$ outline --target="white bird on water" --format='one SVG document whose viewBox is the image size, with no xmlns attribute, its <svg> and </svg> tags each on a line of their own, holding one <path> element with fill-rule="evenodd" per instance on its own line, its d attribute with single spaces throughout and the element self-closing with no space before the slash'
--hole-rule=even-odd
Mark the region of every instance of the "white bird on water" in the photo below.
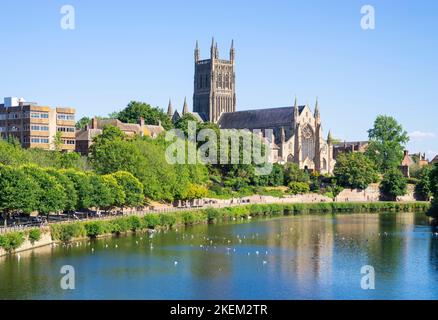
<svg viewBox="0 0 438 320">
<path fill-rule="evenodd" d="M 21 256 L 18 252 L 17 256 L 17 260 L 20 261 L 21 260 Z"/>
<path fill-rule="evenodd" d="M 118 245 L 116 243 L 115 248 L 118 248 Z"/>
<path fill-rule="evenodd" d="M 174 265 L 177 266 L 178 265 L 178 261 L 174 261 Z"/>
</svg>

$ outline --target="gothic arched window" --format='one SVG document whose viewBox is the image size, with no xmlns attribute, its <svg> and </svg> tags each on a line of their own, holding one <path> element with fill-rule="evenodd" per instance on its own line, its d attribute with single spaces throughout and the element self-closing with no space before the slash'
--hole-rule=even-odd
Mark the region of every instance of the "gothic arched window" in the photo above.
<svg viewBox="0 0 438 320">
<path fill-rule="evenodd" d="M 218 88 L 221 88 L 222 86 L 222 74 L 219 73 L 218 76 L 218 82 L 217 80 L 218 84 Z"/>
<path fill-rule="evenodd" d="M 225 88 L 229 89 L 229 75 L 227 74 L 225 78 Z"/>
</svg>

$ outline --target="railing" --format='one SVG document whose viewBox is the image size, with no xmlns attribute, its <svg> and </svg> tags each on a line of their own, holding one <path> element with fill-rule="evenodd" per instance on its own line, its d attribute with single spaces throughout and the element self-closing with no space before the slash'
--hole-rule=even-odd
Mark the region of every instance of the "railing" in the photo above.
<svg viewBox="0 0 438 320">
<path fill-rule="evenodd" d="M 195 205 L 182 207 L 171 207 L 163 208 L 138 210 L 134 209 L 128 212 L 106 212 L 103 214 L 92 214 L 90 215 L 82 212 L 78 212 L 73 215 L 61 215 L 49 216 L 49 221 L 27 222 L 12 226 L 5 227 L 0 224 L 0 234 L 2 234 L 17 231 L 24 231 L 29 229 L 46 227 L 50 224 L 61 224 L 70 223 L 75 221 L 111 220 L 118 216 L 129 216 L 131 215 L 142 216 L 153 213 L 166 213 L 179 212 L 212 208 L 217 208 L 232 207 L 241 205 L 250 204 L 249 200 L 239 199 L 230 199 L 229 203 L 220 203 L 215 202 L 209 203 L 203 203 L 199 205 Z"/>
</svg>

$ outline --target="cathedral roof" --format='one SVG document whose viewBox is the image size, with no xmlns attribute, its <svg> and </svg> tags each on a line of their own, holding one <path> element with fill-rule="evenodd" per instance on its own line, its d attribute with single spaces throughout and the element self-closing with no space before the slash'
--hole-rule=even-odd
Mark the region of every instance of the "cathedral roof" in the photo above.
<svg viewBox="0 0 438 320">
<path fill-rule="evenodd" d="M 289 107 L 272 108 L 240 111 L 237 112 L 223 113 L 218 122 L 219 127 L 223 129 L 257 129 L 284 126 L 290 126 L 294 118 L 294 107 Z M 298 106 L 299 113 L 301 113 L 306 106 Z"/>
</svg>

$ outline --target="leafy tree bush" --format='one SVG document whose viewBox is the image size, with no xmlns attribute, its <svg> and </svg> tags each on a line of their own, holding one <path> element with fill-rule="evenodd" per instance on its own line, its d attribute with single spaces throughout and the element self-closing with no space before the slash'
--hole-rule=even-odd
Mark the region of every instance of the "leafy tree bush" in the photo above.
<svg viewBox="0 0 438 320">
<path fill-rule="evenodd" d="M 297 182 L 310 183 L 310 177 L 309 173 L 304 170 L 300 169 L 298 165 L 294 163 L 288 163 L 285 168 L 284 177 L 286 185 L 288 185 L 292 182 Z"/>
<path fill-rule="evenodd" d="M 138 206 L 143 204 L 144 199 L 143 190 L 143 186 L 140 181 L 136 178 L 130 173 L 125 171 L 119 171 L 111 175 L 117 180 L 118 185 L 122 187 L 125 194 L 125 206 L 132 207 Z"/>
<path fill-rule="evenodd" d="M 431 179 L 432 171 L 432 166 L 427 166 L 422 168 L 418 174 L 418 178 L 417 182 L 415 186 L 415 191 L 417 195 L 418 196 L 422 199 L 428 201 L 432 197 L 433 193 L 433 188 Z"/>
<path fill-rule="evenodd" d="M 59 170 L 53 169 L 46 169 L 47 173 L 56 179 L 63 189 L 66 196 L 65 198 L 63 210 L 70 212 L 75 210 L 77 206 L 78 202 L 78 194 L 74 184 L 64 172 Z"/>
<path fill-rule="evenodd" d="M 77 194 L 77 202 L 75 206 L 76 210 L 88 210 L 92 206 L 92 202 L 93 186 L 91 185 L 89 176 L 87 174 L 71 169 L 61 171 L 64 175 L 68 177 L 73 184 Z"/>
<path fill-rule="evenodd" d="M 297 182 L 291 181 L 288 186 L 289 188 L 290 193 L 295 195 L 300 194 L 305 194 L 310 192 L 310 187 L 308 183 L 302 182 Z"/>
<path fill-rule="evenodd" d="M 141 219 L 137 216 L 130 216 L 127 218 L 127 222 L 130 230 L 134 232 L 141 229 L 142 228 L 142 224 Z"/>
<path fill-rule="evenodd" d="M 143 218 L 143 226 L 146 228 L 154 229 L 155 227 L 160 225 L 160 215 L 158 214 L 146 214 Z"/>
<path fill-rule="evenodd" d="M 370 143 L 366 152 L 367 156 L 376 164 L 377 168 L 381 173 L 385 173 L 390 170 L 398 167 L 403 158 L 403 154 L 404 148 L 409 139 L 407 132 L 403 128 L 393 117 L 380 115 L 376 119 L 374 123 L 374 127 L 368 131 Z"/>
<path fill-rule="evenodd" d="M 7 220 L 12 212 L 30 213 L 38 208 L 39 204 L 39 198 L 41 193 L 40 185 L 30 176 L 25 174 L 22 169 L 19 169 L 6 166 L 0 164 L 0 210 L 2 211 L 5 225 L 7 225 Z"/>
<path fill-rule="evenodd" d="M 37 195 L 37 205 L 36 210 L 41 214 L 45 214 L 56 213 L 63 210 L 66 206 L 67 196 L 64 189 L 58 181 L 52 176 L 42 169 L 38 167 L 34 166 L 23 166 L 22 169 L 25 173 L 31 177 L 38 183 L 39 187 Z"/>
<path fill-rule="evenodd" d="M 18 248 L 24 243 L 25 239 L 24 234 L 21 232 L 12 232 L 4 235 L 0 235 L 0 247 L 4 249 L 5 251 L 10 252 L 14 251 Z"/>
<path fill-rule="evenodd" d="M 380 190 L 382 194 L 392 199 L 396 199 L 396 197 L 405 195 L 407 190 L 407 180 L 399 169 L 392 169 L 387 172 L 384 176 L 382 181 L 380 185 Z"/>
<path fill-rule="evenodd" d="M 153 107 L 146 103 L 142 102 L 135 101 L 131 101 L 126 108 L 119 112 L 114 115 L 121 121 L 129 123 L 137 123 L 140 117 L 144 118 L 145 124 L 158 125 L 160 121 L 162 125 L 166 130 L 170 130 L 173 126 L 171 121 L 167 115 L 161 108 Z"/>
<path fill-rule="evenodd" d="M 372 161 L 362 153 L 355 152 L 353 153 L 343 153 L 338 156 L 334 171 L 337 183 L 343 187 L 354 189 L 366 189 L 368 185 L 378 180 L 378 174 Z"/>
<path fill-rule="evenodd" d="M 40 229 L 30 229 L 28 233 L 28 237 L 29 241 L 33 244 L 41 239 L 42 234 Z"/>
</svg>

